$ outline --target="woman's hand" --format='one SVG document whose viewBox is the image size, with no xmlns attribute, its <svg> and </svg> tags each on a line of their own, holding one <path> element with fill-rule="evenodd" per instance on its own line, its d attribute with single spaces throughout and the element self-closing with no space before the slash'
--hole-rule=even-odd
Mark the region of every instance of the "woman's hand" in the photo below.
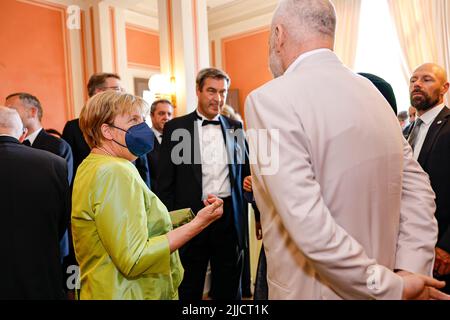
<svg viewBox="0 0 450 320">
<path fill-rule="evenodd" d="M 170 231 L 167 235 L 169 242 L 169 247 L 171 253 L 180 248 L 190 240 L 201 232 L 209 225 L 213 222 L 220 218 L 223 214 L 223 200 L 214 196 L 210 195 L 204 202 L 206 207 L 199 211 L 195 217 L 192 221 L 174 230 Z"/>
<path fill-rule="evenodd" d="M 206 228 L 210 224 L 221 217 L 223 214 L 223 200 L 217 197 L 212 195 L 208 195 L 208 199 L 204 200 L 205 208 L 201 209 L 197 214 L 195 219 L 198 219 L 199 223 L 201 224 L 202 228 Z"/>
</svg>

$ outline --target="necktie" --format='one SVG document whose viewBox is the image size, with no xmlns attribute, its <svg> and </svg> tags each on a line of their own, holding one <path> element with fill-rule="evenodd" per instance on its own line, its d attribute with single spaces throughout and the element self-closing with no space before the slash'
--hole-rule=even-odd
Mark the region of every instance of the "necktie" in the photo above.
<svg viewBox="0 0 450 320">
<path fill-rule="evenodd" d="M 25 140 L 21 143 L 26 146 L 31 146 L 31 144 L 29 140 L 27 140 L 29 139 Z"/>
<path fill-rule="evenodd" d="M 414 126 L 408 138 L 408 141 L 411 146 L 413 149 L 414 150 L 415 145 L 420 129 L 420 128 L 423 123 L 423 121 L 419 118 L 415 121 Z"/>
</svg>

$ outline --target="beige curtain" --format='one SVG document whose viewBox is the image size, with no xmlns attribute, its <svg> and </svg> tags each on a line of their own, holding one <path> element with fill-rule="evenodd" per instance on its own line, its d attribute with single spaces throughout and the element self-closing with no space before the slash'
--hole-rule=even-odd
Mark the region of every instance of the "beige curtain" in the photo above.
<svg viewBox="0 0 450 320">
<path fill-rule="evenodd" d="M 335 47 L 335 51 L 336 53 L 347 67 L 353 69 L 356 57 L 357 46 L 361 4 L 361 0 L 332 0 L 336 10 L 337 18 L 337 23 Z"/>
<path fill-rule="evenodd" d="M 450 27 L 450 7 L 449 0 L 388 0 L 391 14 L 395 24 L 399 40 L 403 53 L 403 67 L 405 78 L 408 83 L 412 72 L 418 66 L 424 63 L 431 62 L 437 63 L 445 67 L 450 71 L 449 45 Z"/>
<path fill-rule="evenodd" d="M 434 9 L 436 22 L 437 36 L 437 45 L 438 63 L 445 67 L 450 74 L 450 0 L 435 0 Z M 450 98 L 450 92 L 447 96 L 447 98 Z"/>
</svg>

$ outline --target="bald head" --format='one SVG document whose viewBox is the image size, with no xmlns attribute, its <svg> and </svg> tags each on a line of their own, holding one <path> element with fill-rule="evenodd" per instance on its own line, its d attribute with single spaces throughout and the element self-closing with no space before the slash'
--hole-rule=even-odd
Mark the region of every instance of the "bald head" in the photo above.
<svg viewBox="0 0 450 320">
<path fill-rule="evenodd" d="M 301 41 L 310 38 L 319 37 L 334 38 L 336 25 L 336 16 L 334 7 L 330 1 L 326 0 L 281 0 L 275 12 L 272 23 L 275 24 L 281 24 L 285 26 L 290 37 L 294 40 Z"/>
<path fill-rule="evenodd" d="M 412 106 L 417 109 L 420 116 L 427 111 L 443 103 L 445 94 L 448 92 L 449 86 L 445 69 L 438 65 L 433 63 L 427 63 L 420 66 L 414 71 L 410 81 L 410 97 Z"/>
<path fill-rule="evenodd" d="M 434 75 L 440 82 L 441 84 L 445 84 L 447 81 L 447 73 L 445 69 L 439 65 L 434 63 L 425 63 L 417 68 L 414 72 L 414 73 L 423 72 L 430 73 Z"/>
<path fill-rule="evenodd" d="M 4 135 L 8 135 L 18 139 L 22 136 L 23 132 L 23 125 L 19 115 L 17 111 L 13 109 L 2 106 L 0 106 L 0 134 Z"/>
<path fill-rule="evenodd" d="M 274 14 L 271 27 L 270 48 L 270 67 L 274 77 L 281 76 L 293 61 L 300 55 L 306 52 L 322 48 L 333 50 L 336 25 L 336 15 L 334 7 L 330 1 L 326 0 L 281 0 Z"/>
</svg>

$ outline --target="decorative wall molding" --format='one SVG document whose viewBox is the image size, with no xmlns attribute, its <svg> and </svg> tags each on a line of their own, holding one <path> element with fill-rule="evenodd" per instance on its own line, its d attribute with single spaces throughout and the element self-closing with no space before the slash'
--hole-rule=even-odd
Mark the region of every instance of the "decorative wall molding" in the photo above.
<svg viewBox="0 0 450 320">
<path fill-rule="evenodd" d="M 247 0 L 245 1 L 235 1 L 209 10 L 208 12 L 209 28 L 210 32 L 230 25 L 254 18 L 268 14 L 272 15 L 276 8 L 278 1 L 276 0 Z"/>
<path fill-rule="evenodd" d="M 126 22 L 126 28 L 129 29 L 145 33 L 156 36 L 159 36 L 159 34 L 158 30 L 153 29 L 140 25 L 133 24 L 128 22 Z"/>
<path fill-rule="evenodd" d="M 56 3 L 44 0 L 16 0 L 16 1 L 24 3 L 35 6 L 41 7 L 46 9 L 58 11 L 60 13 L 62 32 L 64 48 L 64 62 L 65 76 L 66 98 L 65 96 L 66 104 L 65 108 L 66 116 L 67 120 L 74 116 L 74 105 L 73 84 L 72 61 L 71 52 L 71 48 L 70 33 L 67 27 L 66 28 L 67 15 L 66 13 L 67 5 L 60 3 Z"/>
</svg>

